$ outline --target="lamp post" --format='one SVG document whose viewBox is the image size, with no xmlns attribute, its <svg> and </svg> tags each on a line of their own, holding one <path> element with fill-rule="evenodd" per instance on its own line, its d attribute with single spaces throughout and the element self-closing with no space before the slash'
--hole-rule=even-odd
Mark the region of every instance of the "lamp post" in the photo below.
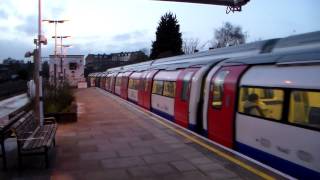
<svg viewBox="0 0 320 180">
<path fill-rule="evenodd" d="M 56 69 L 57 53 L 57 38 L 55 38 L 54 52 L 54 85 L 56 88 L 57 82 L 56 76 L 57 77 L 56 73 Z M 55 26 L 55 37 L 57 36 L 57 24 L 61 24 L 69 20 L 41 20 L 44 22 L 48 22 L 50 24 L 54 24 Z"/>
<path fill-rule="evenodd" d="M 60 54 L 60 71 L 61 83 L 63 80 L 63 75 L 62 77 L 63 71 L 63 48 L 62 50 L 63 46 L 63 39 L 71 37 L 72 36 L 52 36 L 52 38 L 56 38 L 54 39 L 59 38 L 60 40 L 60 47 L 61 45 Z"/>
</svg>

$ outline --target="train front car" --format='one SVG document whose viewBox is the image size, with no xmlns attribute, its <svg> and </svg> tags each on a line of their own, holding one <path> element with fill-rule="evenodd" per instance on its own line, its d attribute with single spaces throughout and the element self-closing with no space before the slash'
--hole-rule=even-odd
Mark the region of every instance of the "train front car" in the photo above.
<svg viewBox="0 0 320 180">
<path fill-rule="evenodd" d="M 320 179 L 320 83 L 320 54 L 318 50 L 302 53 L 294 53 L 273 57 L 276 64 L 270 65 L 254 65 L 243 75 L 239 86 L 238 105 L 236 115 L 236 127 L 235 131 L 236 135 L 236 150 L 244 154 L 284 172 L 298 178 L 307 179 Z"/>
</svg>

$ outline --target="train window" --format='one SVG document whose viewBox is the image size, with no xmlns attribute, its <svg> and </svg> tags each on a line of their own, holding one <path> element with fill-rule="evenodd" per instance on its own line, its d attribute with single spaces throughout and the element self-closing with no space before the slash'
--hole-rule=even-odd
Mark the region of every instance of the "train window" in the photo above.
<svg viewBox="0 0 320 180">
<path fill-rule="evenodd" d="M 172 81 L 165 81 L 164 84 L 163 95 L 169 97 L 175 97 L 176 85 L 176 83 Z"/>
<path fill-rule="evenodd" d="M 153 82 L 153 84 L 152 93 L 155 94 L 162 95 L 163 87 L 163 81 L 157 81 L 157 80 Z"/>
<path fill-rule="evenodd" d="M 213 84 L 211 86 L 211 90 L 213 93 L 213 97 L 212 104 L 213 108 L 220 108 L 222 107 L 223 93 L 223 89 L 224 81 L 229 72 L 230 71 L 222 71 L 218 73 L 218 74 L 215 78 Z"/>
<path fill-rule="evenodd" d="M 182 88 L 181 99 L 185 101 L 188 100 L 188 90 L 189 82 L 186 80 L 184 80 L 182 84 Z"/>
<path fill-rule="evenodd" d="M 315 127 L 320 129 L 320 92 L 304 91 L 292 91 L 290 96 L 289 117 L 289 122 L 291 123 L 298 124 L 311 127 Z"/>
<path fill-rule="evenodd" d="M 275 120 L 280 120 L 282 116 L 283 103 L 284 97 L 284 91 L 280 89 L 268 88 L 243 87 L 240 90 L 239 102 L 238 111 L 245 114 L 250 115 L 262 117 Z M 262 99 L 260 95 L 267 91 L 274 96 L 270 99 Z"/>
<path fill-rule="evenodd" d="M 128 87 L 131 89 L 133 89 L 133 79 L 129 79 L 129 83 Z"/>
</svg>

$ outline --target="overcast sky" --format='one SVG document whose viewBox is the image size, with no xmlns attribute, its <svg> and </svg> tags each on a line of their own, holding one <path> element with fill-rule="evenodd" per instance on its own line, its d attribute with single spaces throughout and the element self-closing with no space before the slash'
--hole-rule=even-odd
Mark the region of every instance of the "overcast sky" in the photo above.
<svg viewBox="0 0 320 180">
<path fill-rule="evenodd" d="M 251 0 L 248 4 L 244 6 L 242 12 L 238 12 L 229 14 L 225 13 L 226 7 L 221 6 L 168 2 L 145 0 L 42 0 L 43 19 L 64 19 L 71 20 L 58 26 L 58 35 L 71 35 L 72 37 L 64 41 L 64 44 L 71 44 L 74 46 L 66 51 L 70 54 L 106 53 L 138 50 L 144 48 L 150 49 L 151 43 L 155 38 L 155 31 L 161 16 L 167 12 L 170 11 L 176 14 L 180 25 L 180 29 L 183 34 L 183 38 L 199 38 L 202 45 L 213 38 L 214 29 L 219 27 L 225 22 L 231 22 L 232 24 L 239 25 L 248 33 L 248 41 L 255 41 L 259 39 L 266 39 L 286 36 L 320 30 L 320 15 L 319 10 L 320 4 L 320 0 Z M 37 4 L 38 0 L 0 0 L 0 61 L 5 58 L 10 57 L 19 59 L 23 59 L 24 53 L 34 48 L 33 41 L 37 33 Z M 54 41 L 51 37 L 54 33 L 54 25 L 43 22 L 43 33 L 49 40 L 48 45 L 43 48 L 43 57 L 53 53 Z"/>
</svg>

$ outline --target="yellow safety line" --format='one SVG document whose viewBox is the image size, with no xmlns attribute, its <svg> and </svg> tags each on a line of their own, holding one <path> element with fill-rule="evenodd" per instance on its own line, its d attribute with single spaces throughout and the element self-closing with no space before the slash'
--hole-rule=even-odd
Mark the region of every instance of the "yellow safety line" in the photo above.
<svg viewBox="0 0 320 180">
<path fill-rule="evenodd" d="M 273 180 L 277 179 L 273 177 L 251 166 L 229 155 L 200 141 L 193 137 L 179 130 L 178 130 L 159 119 L 155 118 L 156 117 L 151 116 L 151 118 L 160 124 L 166 127 L 180 135 L 188 139 L 193 142 L 198 144 L 203 147 L 230 161 L 255 174 L 259 176 L 264 179 L 269 180 Z M 139 110 L 149 115 L 150 115 L 150 112 L 147 111 L 139 108 Z M 128 102 L 123 100 L 123 101 L 128 103 Z"/>
<path fill-rule="evenodd" d="M 232 162 L 255 174 L 265 179 L 270 180 L 275 180 L 275 178 L 259 170 L 252 167 L 253 166 L 248 165 L 241 161 L 221 151 L 206 144 L 187 134 L 179 130 L 178 130 L 171 126 L 165 123 L 160 120 L 153 117 L 151 117 L 152 119 L 175 132 L 180 135 L 194 142 L 207 149 Z"/>
</svg>

